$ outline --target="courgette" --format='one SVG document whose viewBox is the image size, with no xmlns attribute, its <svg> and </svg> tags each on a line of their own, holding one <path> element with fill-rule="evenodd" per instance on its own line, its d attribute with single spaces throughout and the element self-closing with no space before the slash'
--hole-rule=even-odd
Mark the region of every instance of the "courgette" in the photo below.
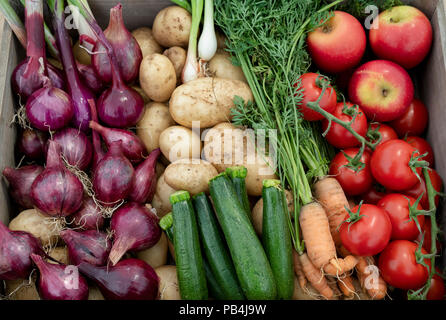
<svg viewBox="0 0 446 320">
<path fill-rule="evenodd" d="M 191 200 L 190 195 L 187 191 L 177 191 L 170 196 L 170 201 L 172 205 L 173 227 L 173 232 L 176 266 L 180 292 L 182 300 L 208 300 L 208 292 L 200 245 L 195 214 Z"/>
<path fill-rule="evenodd" d="M 249 200 L 247 192 L 246 185 L 247 169 L 242 166 L 236 166 L 232 167 L 226 168 L 226 172 L 230 178 L 233 184 L 238 198 L 243 208 L 244 208 L 248 218 L 252 221 L 251 209 Z"/>
<path fill-rule="evenodd" d="M 250 300 L 262 300 L 275 299 L 277 294 L 276 286 L 272 270 L 264 250 L 260 241 L 255 232 L 253 227 L 237 197 L 235 189 L 227 174 L 223 172 L 210 180 L 210 192 L 219 222 L 222 228 L 236 271 L 241 287 L 246 298 Z"/>
<path fill-rule="evenodd" d="M 230 256 L 221 234 L 220 228 L 214 212 L 205 193 L 200 193 L 193 198 L 193 204 L 197 215 L 198 229 L 203 251 L 210 268 L 215 279 L 222 291 L 225 300 L 244 300 L 243 293 L 238 282 L 237 276 Z"/>
<path fill-rule="evenodd" d="M 294 274 L 293 267 L 292 246 L 288 223 L 287 221 L 288 209 L 284 191 L 280 186 L 280 180 L 264 180 L 262 192 L 263 204 L 263 220 L 262 239 L 265 251 L 271 265 L 274 276 L 276 282 L 278 298 L 287 300 L 291 299 L 294 289 Z"/>
</svg>

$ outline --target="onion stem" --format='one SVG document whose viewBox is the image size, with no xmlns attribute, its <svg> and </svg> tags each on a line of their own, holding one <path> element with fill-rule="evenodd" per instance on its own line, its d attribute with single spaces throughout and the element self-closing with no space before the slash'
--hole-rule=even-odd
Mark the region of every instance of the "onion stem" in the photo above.
<svg viewBox="0 0 446 320">
<path fill-rule="evenodd" d="M 199 57 L 206 61 L 210 61 L 215 54 L 217 49 L 217 41 L 214 24 L 214 7 L 213 0 L 205 0 L 204 9 L 204 19 L 203 28 L 198 44 L 198 49 Z"/>
<path fill-rule="evenodd" d="M 79 40 L 81 45 L 85 47 L 87 50 L 92 51 L 95 44 L 98 40 L 96 34 L 88 23 L 86 19 L 87 13 L 92 16 L 94 16 L 88 4 L 87 0 L 67 0 L 68 5 L 70 6 L 73 14 L 73 7 L 77 9 L 79 14 L 77 14 L 74 20 L 77 29 L 80 36 Z"/>
<path fill-rule="evenodd" d="M 0 0 L 0 11 L 16 36 L 24 48 L 26 48 L 27 44 L 27 40 L 25 28 L 21 20 L 11 6 L 8 0 Z"/>
<path fill-rule="evenodd" d="M 192 24 L 189 37 L 188 49 L 186 61 L 183 70 L 182 74 L 182 78 L 183 84 L 198 77 L 200 71 L 200 67 L 197 58 L 197 45 L 198 31 L 200 23 L 203 10 L 203 0 L 192 0 Z"/>
</svg>

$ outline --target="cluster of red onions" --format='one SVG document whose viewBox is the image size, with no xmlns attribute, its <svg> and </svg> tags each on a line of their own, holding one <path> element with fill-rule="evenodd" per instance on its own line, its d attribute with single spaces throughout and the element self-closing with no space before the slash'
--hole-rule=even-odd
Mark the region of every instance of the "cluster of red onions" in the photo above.
<svg viewBox="0 0 446 320">
<path fill-rule="evenodd" d="M 31 128 L 22 129 L 17 142 L 17 149 L 27 163 L 19 168 L 4 167 L 3 175 L 8 182 L 11 197 L 22 210 L 34 208 L 51 219 L 63 219 L 68 228 L 59 233 L 67 247 L 71 266 L 53 260 L 41 249 L 40 242 L 29 233 L 12 231 L 0 222 L 0 280 L 28 279 L 32 269 L 38 269 L 38 289 L 41 299 L 62 300 L 82 300 L 88 298 L 88 283 L 84 276 L 95 282 L 106 299 L 156 299 L 158 292 L 159 280 L 153 268 L 142 260 L 122 258 L 128 253 L 150 248 L 160 240 L 161 232 L 156 214 L 145 206 L 154 197 L 156 182 L 155 166 L 160 155 L 160 149 L 148 153 L 143 143 L 132 130 L 142 115 L 144 104 L 142 97 L 127 85 L 137 79 L 142 56 L 138 43 L 124 26 L 121 3 L 111 9 L 109 27 L 103 32 L 89 11 L 85 10 L 85 20 L 97 37 L 91 65 L 84 65 L 75 60 L 71 46 L 72 41 L 65 27 L 64 0 L 57 0 L 50 4 L 57 48 L 64 74 L 46 61 L 43 22 L 43 0 L 26 0 L 27 59 L 18 65 L 12 76 L 13 89 L 25 104 L 26 116 Z"/>
</svg>

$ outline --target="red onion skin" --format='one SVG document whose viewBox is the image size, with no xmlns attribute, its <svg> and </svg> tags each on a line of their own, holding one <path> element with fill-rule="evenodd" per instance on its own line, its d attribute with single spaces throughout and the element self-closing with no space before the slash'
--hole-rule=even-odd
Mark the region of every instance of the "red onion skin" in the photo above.
<svg viewBox="0 0 446 320">
<path fill-rule="evenodd" d="M 47 86 L 36 91 L 28 98 L 26 105 L 26 114 L 32 126 L 37 129 L 47 132 L 48 130 L 55 131 L 66 127 L 72 119 L 74 114 L 71 97 L 62 90 L 51 86 Z"/>
<path fill-rule="evenodd" d="M 93 130 L 92 131 L 92 138 L 94 153 L 93 151 L 92 168 L 92 172 L 96 171 L 97 166 L 101 160 L 105 157 L 105 153 L 102 147 L 102 142 L 100 136 L 97 131 Z M 93 121 L 98 122 L 98 119 L 96 105 L 93 99 L 91 99 L 87 102 L 89 102 Z"/>
<path fill-rule="evenodd" d="M 41 131 L 29 129 L 22 130 L 22 132 L 18 140 L 17 148 L 19 152 L 25 155 L 28 159 L 33 160 L 40 160 L 44 158 L 45 154 L 45 146 L 47 142 L 48 138 L 47 134 Z"/>
<path fill-rule="evenodd" d="M 143 205 L 131 202 L 126 204 L 115 211 L 111 219 L 110 228 L 113 232 L 114 236 L 114 240 L 109 259 L 114 266 L 117 263 L 127 251 L 137 251 L 147 249 L 155 245 L 159 240 L 161 236 L 161 230 L 159 226 L 159 221 L 158 217 Z"/>
<path fill-rule="evenodd" d="M 115 205 L 120 201 L 126 199 L 130 191 L 134 177 L 134 168 L 128 159 L 122 154 L 120 142 L 115 142 L 110 145 L 109 150 L 103 159 L 98 164 L 93 174 L 92 182 L 94 191 L 98 200 L 104 203 L 104 205 Z"/>
<path fill-rule="evenodd" d="M 67 229 L 59 233 L 66 245 L 67 245 L 70 262 L 78 266 L 80 263 L 85 262 L 97 266 L 102 266 L 106 265 L 111 246 L 111 242 L 106 233 L 95 230 L 90 230 L 77 232 L 77 231 Z"/>
<path fill-rule="evenodd" d="M 25 209 L 31 209 L 34 207 L 34 203 L 31 194 L 32 187 L 33 183 L 38 176 L 42 173 L 44 169 L 42 166 L 34 165 L 30 165 L 28 166 L 24 166 L 18 169 L 7 167 L 3 170 L 3 174 L 9 183 L 9 191 L 11 196 L 18 205 Z"/>
<path fill-rule="evenodd" d="M 104 88 L 104 84 L 100 78 L 97 75 L 94 69 L 91 65 L 85 65 L 78 62 L 76 62 L 77 67 L 82 80 L 83 80 L 84 84 L 93 92 L 97 94 L 102 92 Z"/>
<path fill-rule="evenodd" d="M 79 179 L 64 166 L 61 160 L 61 149 L 57 142 L 50 140 L 47 158 L 46 168 L 34 181 L 31 188 L 31 195 L 35 207 L 44 214 L 55 217 L 66 217 L 78 211 L 82 204 L 83 194 L 83 186 Z"/>
<path fill-rule="evenodd" d="M 35 254 L 31 254 L 31 258 L 34 262 L 41 273 L 38 280 L 38 289 L 40 297 L 44 300 L 87 300 L 89 291 L 88 289 L 88 285 L 85 279 L 80 273 L 75 266 L 69 266 L 62 264 L 55 264 L 47 262 L 40 256 Z M 76 270 L 79 274 L 75 274 Z"/>
<path fill-rule="evenodd" d="M 8 280 L 27 279 L 33 267 L 30 257 L 30 253 L 43 254 L 43 253 L 39 240 L 27 232 L 19 231 L 12 231 L 1 222 L 0 223 L 0 280 Z"/>
<path fill-rule="evenodd" d="M 159 148 L 154 150 L 149 154 L 148 158 L 141 163 L 135 170 L 135 177 L 133 181 L 132 188 L 129 196 L 129 200 L 135 202 L 139 203 L 143 203 L 151 202 L 155 193 L 156 189 L 157 176 L 156 175 L 156 166 L 157 160 L 161 152 Z"/>
<path fill-rule="evenodd" d="M 159 283 L 159 279 L 153 268 L 148 264 L 141 260 L 132 258 L 121 261 L 114 266 L 97 267 L 87 263 L 81 263 L 78 268 L 82 273 L 95 282 L 104 296 L 108 300 L 155 300 L 158 294 Z"/>
<path fill-rule="evenodd" d="M 78 227 L 84 230 L 99 230 L 103 228 L 104 224 L 104 218 L 101 213 L 98 207 L 92 198 L 89 197 L 84 199 L 83 203 L 79 211 L 70 216 L 72 217 L 74 226 Z"/>
<path fill-rule="evenodd" d="M 114 142 L 121 141 L 123 145 L 121 145 L 123 154 L 134 164 L 138 163 L 142 161 L 147 152 L 146 148 L 138 136 L 132 132 L 128 130 L 112 128 L 107 128 L 102 126 L 98 123 L 94 121 L 90 121 L 90 126 L 93 130 L 99 133 L 105 141 L 108 147 Z"/>
<path fill-rule="evenodd" d="M 53 137 L 53 140 L 58 143 L 61 147 L 62 153 L 65 158 L 69 164 L 75 166 L 81 170 L 85 170 L 90 165 L 93 154 L 93 148 L 92 144 L 86 134 L 81 131 L 77 129 L 71 128 L 66 128 L 56 133 Z"/>
<path fill-rule="evenodd" d="M 105 36 L 110 43 L 115 53 L 119 66 L 119 71 L 123 79 L 127 84 L 137 79 L 139 72 L 139 67 L 143 58 L 141 49 L 135 38 L 133 36 L 125 27 L 122 15 L 122 5 L 119 4 L 110 9 L 110 18 L 108 27 L 104 31 Z M 112 71 L 110 60 L 106 53 L 100 53 L 92 55 L 92 63 L 97 73 L 104 83 L 109 83 L 113 80 Z M 101 41 L 97 41 L 93 52 L 104 52 L 105 48 Z"/>
</svg>

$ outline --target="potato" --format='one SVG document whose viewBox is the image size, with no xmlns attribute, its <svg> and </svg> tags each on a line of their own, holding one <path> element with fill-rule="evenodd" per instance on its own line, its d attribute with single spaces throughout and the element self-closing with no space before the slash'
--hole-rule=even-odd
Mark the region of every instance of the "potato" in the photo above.
<svg viewBox="0 0 446 320">
<path fill-rule="evenodd" d="M 138 259 L 140 259 L 144 261 L 154 268 L 156 268 L 166 264 L 167 261 L 168 245 L 167 237 L 164 232 L 163 232 L 159 241 L 152 247 L 148 249 L 140 251 L 136 253 Z"/>
<path fill-rule="evenodd" d="M 269 157 L 264 158 L 259 155 L 254 161 L 256 163 L 250 163 L 245 159 L 243 164 L 247 169 L 248 173 L 246 179 L 246 186 L 248 195 L 255 196 L 261 196 L 263 187 L 263 180 L 268 179 L 278 179 L 278 177 L 268 163 L 272 163 L 272 159 Z"/>
<path fill-rule="evenodd" d="M 164 175 L 163 173 L 157 181 L 156 190 L 155 196 L 152 201 L 152 207 L 156 209 L 157 215 L 159 217 L 161 217 L 168 213 L 173 209 L 170 203 L 170 198 L 169 200 L 170 195 L 177 191 L 169 186 L 164 179 Z"/>
<path fill-rule="evenodd" d="M 61 247 L 57 247 L 53 248 L 49 251 L 48 255 L 59 262 L 65 264 L 65 265 L 69 265 L 70 263 L 68 251 L 68 248 L 65 246 Z M 57 263 L 49 259 L 47 261 L 51 263 Z"/>
<path fill-rule="evenodd" d="M 232 64 L 230 54 L 226 52 L 220 52 L 215 54 L 213 58 L 209 61 L 208 66 L 211 73 L 213 77 L 221 78 L 225 79 L 238 80 L 246 82 L 246 79 L 242 70 L 241 67 Z"/>
<path fill-rule="evenodd" d="M 176 267 L 172 265 L 165 265 L 155 269 L 160 281 L 159 282 L 159 295 L 158 293 L 159 300 L 181 300 L 179 289 L 177 274 Z"/>
<path fill-rule="evenodd" d="M 136 85 L 132 85 L 131 88 L 138 92 L 141 96 L 143 98 L 144 104 L 149 104 L 147 103 L 151 102 L 150 98 L 148 97 L 142 88 Z"/>
<path fill-rule="evenodd" d="M 80 47 L 80 44 L 78 40 L 73 47 L 73 53 L 76 60 L 82 64 L 86 65 L 90 65 L 91 63 L 91 55 L 84 49 Z"/>
<path fill-rule="evenodd" d="M 199 159 L 190 160 L 188 159 L 180 159 L 170 164 L 165 170 L 164 175 L 165 182 L 174 189 L 179 190 L 187 190 L 191 195 L 195 195 L 201 192 L 209 192 L 208 181 L 218 174 L 218 171 L 207 161 Z"/>
<path fill-rule="evenodd" d="M 154 20 L 152 28 L 153 35 L 155 39 L 161 46 L 168 47 L 178 46 L 187 48 L 189 40 L 189 36 L 192 22 L 192 16 L 188 11 L 178 6 L 170 6 L 159 11 Z"/>
<path fill-rule="evenodd" d="M 149 152 L 159 148 L 159 137 L 162 131 L 169 127 L 174 125 L 175 123 L 171 117 L 169 112 L 169 108 L 165 104 L 157 102 L 153 102 L 146 105 L 143 115 L 139 122 L 137 123 L 137 127 L 136 132 L 138 136 L 142 141 Z"/>
<path fill-rule="evenodd" d="M 234 101 L 235 96 L 241 97 L 245 102 L 253 100 L 253 96 L 249 87 L 244 81 L 205 77 L 192 80 L 176 88 L 172 94 L 169 103 L 169 108 L 173 119 L 178 123 L 186 127 L 192 128 L 193 122 L 198 120 L 201 128 L 209 128 L 221 122 L 227 122 L 231 120 L 231 110 L 234 106 Z"/>
<path fill-rule="evenodd" d="M 9 228 L 14 231 L 23 231 L 31 233 L 34 236 L 39 239 L 44 247 L 52 247 L 56 245 L 59 240 L 59 234 L 63 227 L 63 223 L 59 220 L 56 224 L 54 219 L 47 216 L 45 216 L 34 209 L 31 209 L 23 211 L 10 222 Z"/>
<path fill-rule="evenodd" d="M 30 283 L 28 279 L 5 280 L 6 288 L 5 292 L 9 299 L 14 300 L 41 300 L 37 289 L 35 283 L 37 279 L 37 274 L 38 273 L 34 272 L 32 277 L 32 281 Z"/>
<path fill-rule="evenodd" d="M 200 136 L 196 133 L 188 128 L 180 126 L 171 126 L 163 131 L 160 135 L 159 139 L 159 143 L 162 154 L 171 162 L 181 159 L 199 159 L 201 154 L 201 143 Z"/>
<path fill-rule="evenodd" d="M 176 86 L 177 80 L 174 66 L 170 60 L 165 55 L 154 53 L 143 58 L 140 67 L 140 72 L 139 79 L 141 87 L 150 99 L 157 102 L 165 102 L 170 98 Z"/>
<path fill-rule="evenodd" d="M 153 33 L 151 29 L 147 27 L 142 27 L 136 29 L 132 31 L 132 35 L 136 40 L 141 49 L 144 58 L 145 57 L 154 53 L 160 53 L 164 50 L 163 49 L 156 41 L 153 35 Z"/>
<path fill-rule="evenodd" d="M 181 77 L 182 73 L 186 60 L 187 53 L 185 49 L 184 49 L 180 47 L 176 46 L 165 50 L 163 54 L 169 58 L 173 65 L 175 69 L 177 80 L 177 84 L 181 84 Z"/>
<path fill-rule="evenodd" d="M 105 300 L 104 296 L 102 294 L 97 286 L 93 284 L 89 284 L 89 291 L 88 300 Z"/>
</svg>

